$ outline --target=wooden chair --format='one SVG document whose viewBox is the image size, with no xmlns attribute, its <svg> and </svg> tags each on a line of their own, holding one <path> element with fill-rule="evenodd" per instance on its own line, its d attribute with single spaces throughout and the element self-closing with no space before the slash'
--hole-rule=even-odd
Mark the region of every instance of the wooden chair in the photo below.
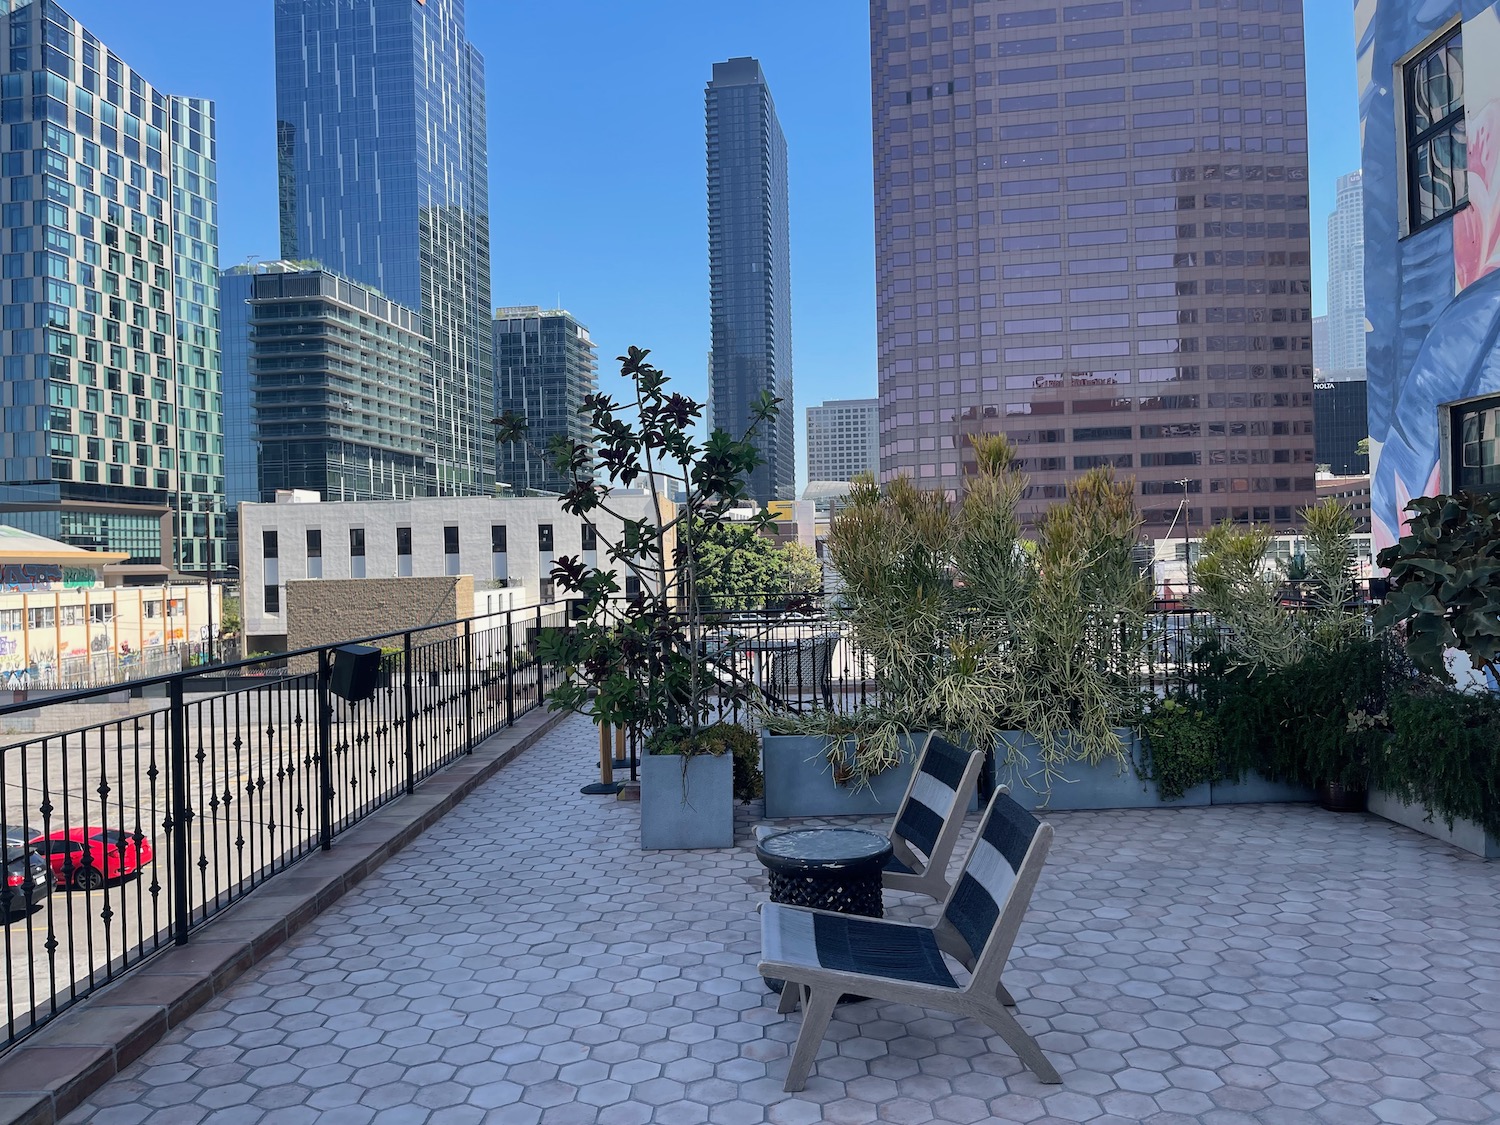
<svg viewBox="0 0 1500 1125">
<path fill-rule="evenodd" d="M 1043 1083 L 1062 1081 L 1033 1038 L 1027 1034 L 1007 1008 L 1016 1004 L 1000 979 L 1046 857 L 1054 831 L 999 790 L 992 799 L 959 878 L 948 895 L 936 925 L 874 919 L 771 903 L 761 904 L 762 958 L 758 968 L 763 977 L 785 980 L 778 1010 L 785 1014 L 802 1005 L 803 1022 L 790 1063 L 785 1089 L 788 1093 L 803 1090 L 818 1046 L 841 994 L 847 993 L 977 1018 L 995 1031 Z M 970 971 L 967 984 L 959 984 L 943 956 L 951 956 Z"/>
<path fill-rule="evenodd" d="M 983 751 L 966 751 L 936 733 L 929 736 L 890 832 L 893 853 L 881 879 L 887 889 L 921 892 L 941 902 L 951 890 L 947 870 L 984 762 Z"/>
</svg>

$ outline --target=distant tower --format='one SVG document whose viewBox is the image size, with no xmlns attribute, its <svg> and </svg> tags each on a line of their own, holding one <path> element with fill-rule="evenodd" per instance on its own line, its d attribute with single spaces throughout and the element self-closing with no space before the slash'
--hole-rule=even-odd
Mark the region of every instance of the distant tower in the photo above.
<svg viewBox="0 0 1500 1125">
<path fill-rule="evenodd" d="M 421 314 L 421 333 L 429 338 L 434 362 L 430 392 L 435 420 L 436 490 L 440 495 L 488 494 L 493 490 L 490 265 L 484 60 L 464 36 L 464 0 L 275 0 L 277 131 L 283 259 L 314 262 Z"/>
<path fill-rule="evenodd" d="M 832 400 L 807 408 L 807 439 L 808 481 L 847 482 L 863 472 L 879 476 L 879 436 L 878 399 L 871 399 Z"/>
<path fill-rule="evenodd" d="M 1362 377 L 1366 367 L 1364 222 L 1362 172 L 1355 172 L 1338 178 L 1336 209 L 1328 219 L 1328 288 L 1327 293 L 1328 349 L 1324 376 L 1338 378 Z"/>
<path fill-rule="evenodd" d="M 531 490 L 561 493 L 571 487 L 571 479 L 555 471 L 546 456 L 550 442 L 561 436 L 572 442 L 590 443 L 591 431 L 579 412 L 586 396 L 598 390 L 596 348 L 587 328 L 565 310 L 522 306 L 495 309 L 493 324 L 496 416 L 509 411 L 524 417 L 528 423 L 527 441 L 501 445 L 497 452 L 496 478 L 518 492 Z"/>
<path fill-rule="evenodd" d="M 786 144 L 760 64 L 754 58 L 737 58 L 713 65 L 713 77 L 706 90 L 707 170 L 712 330 L 710 397 L 714 425 L 740 438 L 749 427 L 751 405 L 766 390 L 783 399 L 777 420 L 758 429 L 755 441 L 766 461 L 751 474 L 748 493 L 758 501 L 795 498 L 795 470 L 787 155 Z"/>
</svg>

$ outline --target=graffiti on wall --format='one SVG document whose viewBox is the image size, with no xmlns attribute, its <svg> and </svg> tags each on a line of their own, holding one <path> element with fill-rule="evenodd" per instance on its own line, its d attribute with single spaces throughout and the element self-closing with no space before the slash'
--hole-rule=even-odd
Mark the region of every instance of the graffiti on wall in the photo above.
<svg viewBox="0 0 1500 1125">
<path fill-rule="evenodd" d="M 55 564 L 4 564 L 0 569 L 0 590 L 7 592 L 34 592 L 51 590 L 54 584 L 61 584 L 63 580 L 63 568 Z"/>
</svg>

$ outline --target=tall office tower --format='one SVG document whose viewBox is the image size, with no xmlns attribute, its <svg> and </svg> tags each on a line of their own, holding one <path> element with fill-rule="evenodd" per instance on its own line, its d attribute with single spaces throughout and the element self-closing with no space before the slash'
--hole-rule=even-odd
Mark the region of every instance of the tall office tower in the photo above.
<svg viewBox="0 0 1500 1125">
<path fill-rule="evenodd" d="M 564 309 L 544 310 L 535 305 L 495 309 L 493 326 L 496 415 L 511 410 L 528 421 L 527 441 L 503 445 L 497 450 L 496 479 L 517 491 L 565 492 L 572 484 L 569 478 L 552 467 L 546 453 L 552 440 L 559 438 L 592 444 L 590 428 L 579 414 L 585 396 L 598 390 L 596 348 L 586 328 Z"/>
<path fill-rule="evenodd" d="M 950 4 L 947 0 L 873 0 L 871 8 L 882 477 L 910 473 L 919 484 L 957 494 L 973 457 L 969 434 L 1005 431 L 1019 444 L 1032 484 L 1021 514 L 1033 521 L 1081 469 L 1108 464 L 1135 478 L 1147 534 L 1161 534 L 1181 512 L 1196 529 L 1223 518 L 1287 526 L 1315 499 L 1305 90 L 1300 0 L 1263 1 L 1231 17 L 1188 0 Z"/>
<path fill-rule="evenodd" d="M 434 357 L 431 397 L 435 422 L 436 492 L 441 495 L 487 494 L 493 491 L 489 233 L 485 100 L 482 56 L 464 37 L 464 0 L 276 0 L 277 131 L 283 259 L 311 261 L 418 311 Z"/>
<path fill-rule="evenodd" d="M 778 419 L 757 429 L 754 441 L 765 461 L 751 475 L 748 492 L 757 502 L 795 498 L 795 467 L 790 278 L 790 238 L 786 144 L 760 64 L 754 58 L 735 58 L 715 65 L 706 92 L 707 167 L 712 335 L 710 398 L 714 426 L 739 439 L 750 428 L 752 404 L 767 390 L 782 399 Z"/>
<path fill-rule="evenodd" d="M 1364 229 L 1362 173 L 1358 171 L 1338 178 L 1336 208 L 1328 220 L 1328 286 L 1327 295 L 1328 351 L 1324 375 L 1336 381 L 1364 377 L 1366 365 L 1364 279 Z"/>
<path fill-rule="evenodd" d="M 879 474 L 879 432 L 878 399 L 828 400 L 820 405 L 807 407 L 808 481 L 850 481 L 860 473 Z"/>
<path fill-rule="evenodd" d="M 127 552 L 132 562 L 166 564 L 192 571 L 222 566 L 224 480 L 218 322 L 216 146 L 212 102 L 166 95 L 147 82 L 57 4 L 21 0 L 0 15 L 10 66 L 1 77 L 3 210 L 3 446 L 5 484 L 0 486 L 0 520 L 75 545 Z"/>
<path fill-rule="evenodd" d="M 277 261 L 250 272 L 247 324 L 250 338 L 248 365 L 258 459 L 258 500 L 269 503 L 279 490 L 304 489 L 331 501 L 409 499 L 433 494 L 432 408 L 423 390 L 430 385 L 432 360 L 417 313 L 366 287 L 321 269 Z"/>
<path fill-rule="evenodd" d="M 259 463 L 254 421 L 250 357 L 249 301 L 252 293 L 254 274 L 266 266 L 243 264 L 221 271 L 219 282 L 220 334 L 221 338 L 225 484 L 224 499 L 226 511 L 226 559 L 228 566 L 238 570 L 240 563 L 238 505 L 245 502 L 254 503 L 260 500 L 258 479 Z"/>
</svg>

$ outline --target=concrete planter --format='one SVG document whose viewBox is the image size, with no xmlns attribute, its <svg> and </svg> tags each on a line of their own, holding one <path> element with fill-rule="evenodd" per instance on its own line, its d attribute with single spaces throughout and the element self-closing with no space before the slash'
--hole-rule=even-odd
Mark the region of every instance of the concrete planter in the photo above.
<svg viewBox="0 0 1500 1125">
<path fill-rule="evenodd" d="M 909 785 L 915 757 L 926 735 L 903 736 L 903 759 L 898 766 L 873 778 L 870 785 L 858 788 L 836 784 L 826 755 L 830 740 L 818 735 L 775 735 L 761 731 L 762 764 L 765 780 L 765 816 L 770 819 L 855 815 L 894 815 Z"/>
<path fill-rule="evenodd" d="M 641 843 L 642 850 L 672 850 L 730 848 L 734 843 L 733 786 L 733 757 L 728 753 L 720 755 L 702 754 L 685 759 L 677 755 L 646 754 L 640 761 Z"/>
<path fill-rule="evenodd" d="M 1217 781 L 1211 785 L 1211 805 L 1230 805 L 1260 803 L 1311 803 L 1318 799 L 1317 790 L 1292 783 L 1273 781 L 1253 771 L 1237 782 Z"/>
<path fill-rule="evenodd" d="M 1031 734 L 1020 731 L 999 731 L 999 754 L 1003 762 L 1007 749 L 1023 760 L 1012 767 L 1000 766 L 1000 783 L 1010 783 L 1010 795 L 1024 806 L 1037 810 L 1095 810 L 1125 808 L 1189 807 L 1207 806 L 1211 800 L 1210 785 L 1196 786 L 1177 801 L 1163 802 L 1158 797 L 1155 783 L 1141 777 L 1136 765 L 1141 753 L 1139 736 L 1134 730 L 1118 729 L 1128 760 L 1123 762 L 1111 756 L 1095 766 L 1081 760 L 1065 763 L 1054 780 L 1048 793 L 1044 779 L 1039 776 L 1040 745 Z"/>
<path fill-rule="evenodd" d="M 1465 820 L 1455 820 L 1451 831 L 1442 818 L 1423 807 L 1405 804 L 1398 796 L 1388 792 L 1373 789 L 1368 792 L 1367 810 L 1371 813 L 1439 840 L 1486 859 L 1500 859 L 1500 837 L 1488 833 L 1476 822 Z"/>
</svg>

